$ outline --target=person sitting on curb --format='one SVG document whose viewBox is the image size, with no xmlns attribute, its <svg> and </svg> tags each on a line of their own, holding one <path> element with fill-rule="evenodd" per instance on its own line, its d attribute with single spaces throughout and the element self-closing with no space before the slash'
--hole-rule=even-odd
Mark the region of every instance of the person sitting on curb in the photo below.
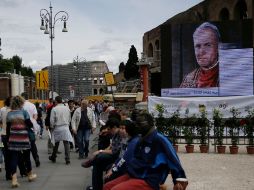
<svg viewBox="0 0 254 190">
<path fill-rule="evenodd" d="M 107 183 L 103 186 L 103 190 L 140 190 L 138 189 L 147 190 L 159 190 L 161 184 L 164 184 L 168 175 L 169 171 L 171 172 L 174 184 L 174 190 L 184 190 L 188 184 L 183 185 L 177 181 L 177 178 L 186 178 L 186 176 L 179 159 L 172 145 L 167 138 L 162 135 L 155 129 L 154 124 L 153 117 L 148 113 L 142 113 L 136 118 L 136 123 L 140 130 L 140 134 L 142 135 L 139 140 L 135 145 L 134 151 L 132 159 L 128 163 L 127 169 L 127 173 Z"/>
<path fill-rule="evenodd" d="M 110 146 L 107 149 L 95 151 L 93 154 L 93 158 L 83 163 L 82 162 L 82 167 L 89 168 L 87 167 L 93 166 L 92 173 L 92 186 L 88 186 L 87 189 L 100 190 L 102 190 L 103 184 L 103 173 L 108 167 L 110 165 L 115 162 L 119 155 L 121 147 L 121 144 L 122 138 L 119 131 L 119 120 L 115 118 L 111 118 L 106 122 L 106 126 L 110 127 L 110 132 L 112 136 L 112 142 Z"/>
<path fill-rule="evenodd" d="M 137 142 L 139 139 L 138 132 L 138 128 L 136 127 L 134 122 L 130 120 L 122 120 L 120 124 L 120 130 L 123 135 L 124 136 L 128 137 L 127 145 L 126 149 L 125 147 L 122 147 L 122 155 L 120 152 L 119 158 L 112 166 L 107 172 L 105 176 L 104 183 L 106 183 L 126 173 L 127 167 L 129 162 L 133 156 L 134 150 L 134 146 Z"/>
</svg>

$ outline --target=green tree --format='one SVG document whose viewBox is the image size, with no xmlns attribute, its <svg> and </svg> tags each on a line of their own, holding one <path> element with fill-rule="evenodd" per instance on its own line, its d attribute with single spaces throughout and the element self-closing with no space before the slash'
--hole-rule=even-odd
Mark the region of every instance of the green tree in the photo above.
<svg viewBox="0 0 254 190">
<path fill-rule="evenodd" d="M 11 72 L 13 72 L 13 63 L 8 59 L 0 59 L 0 73 Z"/>
<path fill-rule="evenodd" d="M 34 75 L 33 71 L 31 67 L 26 67 L 24 65 L 21 69 L 21 74 L 24 76 L 34 77 Z"/>
<path fill-rule="evenodd" d="M 22 67 L 22 59 L 17 55 L 16 55 L 12 57 L 11 60 L 13 64 L 14 68 L 16 71 L 16 73 L 19 73 L 21 71 Z"/>
<path fill-rule="evenodd" d="M 139 77 L 139 67 L 137 66 L 138 58 L 136 49 L 133 44 L 130 49 L 129 56 L 129 58 L 126 64 L 124 72 L 124 76 L 126 80 L 138 79 Z"/>
</svg>

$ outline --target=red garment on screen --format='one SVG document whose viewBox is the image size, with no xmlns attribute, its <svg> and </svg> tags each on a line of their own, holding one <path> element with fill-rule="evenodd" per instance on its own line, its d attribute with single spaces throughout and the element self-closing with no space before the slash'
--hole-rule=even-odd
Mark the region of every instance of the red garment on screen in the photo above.
<svg viewBox="0 0 254 190">
<path fill-rule="evenodd" d="M 197 82 L 197 86 L 198 88 L 207 87 L 216 87 L 217 85 L 219 73 L 219 70 L 218 65 L 213 68 L 208 70 L 204 70 L 200 69 L 200 71 Z"/>
</svg>

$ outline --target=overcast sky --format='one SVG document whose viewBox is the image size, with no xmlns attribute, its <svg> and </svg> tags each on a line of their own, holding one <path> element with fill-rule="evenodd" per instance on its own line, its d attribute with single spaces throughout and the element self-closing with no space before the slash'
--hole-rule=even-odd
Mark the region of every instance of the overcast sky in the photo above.
<svg viewBox="0 0 254 190">
<path fill-rule="evenodd" d="M 69 19 L 67 22 L 68 33 L 62 33 L 62 22 L 57 22 L 55 29 L 55 39 L 53 40 L 54 64 L 65 64 L 72 61 L 74 57 L 78 56 L 89 61 L 106 61 L 110 71 L 117 72 L 120 61 L 126 63 L 131 45 L 135 45 L 139 58 L 142 51 L 142 42 L 143 34 L 164 22 L 171 17 L 201 2 L 203 0 L 50 0 L 53 7 L 53 15 L 62 10 L 67 11 L 69 15 Z M 46 0 L 0 0 L 0 36 L 2 40 L 1 54 L 6 58 L 10 58 L 14 55 L 21 56 L 24 66 L 31 66 L 34 71 L 39 70 L 46 66 L 50 65 L 50 41 L 49 36 L 44 34 L 40 29 L 40 9 L 44 8 L 49 10 L 50 1 Z"/>
</svg>

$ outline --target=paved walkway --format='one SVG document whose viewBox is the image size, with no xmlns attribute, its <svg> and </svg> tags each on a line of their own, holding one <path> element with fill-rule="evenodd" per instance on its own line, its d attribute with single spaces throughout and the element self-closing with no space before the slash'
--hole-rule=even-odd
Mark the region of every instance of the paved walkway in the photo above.
<svg viewBox="0 0 254 190">
<path fill-rule="evenodd" d="M 31 156 L 31 158 L 34 172 L 38 175 L 38 179 L 33 182 L 28 182 L 27 178 L 21 178 L 18 174 L 18 180 L 21 186 L 17 189 L 22 190 L 79 190 L 83 190 L 86 185 L 90 185 L 91 177 L 91 169 L 86 169 L 81 167 L 81 163 L 83 160 L 78 160 L 78 154 L 74 152 L 71 152 L 71 164 L 66 166 L 64 156 L 64 150 L 62 142 L 60 144 L 59 149 L 62 153 L 58 155 L 56 162 L 55 164 L 48 160 L 47 145 L 47 140 L 45 136 L 43 139 L 38 139 L 37 142 L 41 164 L 41 166 L 36 169 L 34 161 Z M 5 180 L 5 171 L 0 172 L 0 190 L 6 190 L 11 189 L 11 182 Z M 91 138 L 94 139 L 94 137 Z"/>
<path fill-rule="evenodd" d="M 247 155 L 246 153 L 245 147 L 241 147 L 239 155 L 230 155 L 229 153 L 222 155 L 212 153 L 206 154 L 197 153 L 189 154 L 185 153 L 184 145 L 180 145 L 180 151 L 179 156 L 180 158 L 189 180 L 188 190 L 219 190 L 217 189 L 226 190 L 254 190 L 254 155 Z M 29 183 L 26 178 L 20 178 L 18 179 L 21 185 L 18 189 L 21 190 L 77 190 L 83 190 L 85 186 L 91 184 L 91 169 L 85 169 L 79 166 L 82 160 L 78 160 L 78 154 L 73 152 L 71 154 L 71 165 L 65 165 L 63 145 L 61 142 L 60 146 L 60 150 L 63 153 L 59 155 L 55 164 L 51 163 L 48 159 L 47 148 L 46 146 L 47 142 L 46 138 L 43 139 L 38 139 L 37 143 L 39 151 L 41 163 L 41 167 L 37 168 L 34 168 L 34 172 L 38 174 L 38 179 L 34 182 Z M 10 182 L 5 181 L 4 172 L 0 172 L 0 190 L 6 190 L 11 189 Z M 170 175 L 167 182 L 168 186 L 168 190 L 172 190 L 171 177 Z M 34 166 L 34 161 L 32 161 L 33 165 Z M 95 144 L 95 141 L 91 142 Z M 200 152 L 197 149 L 196 152 Z"/>
<path fill-rule="evenodd" d="M 183 166 L 186 172 L 189 182 L 188 190 L 254 190 L 254 155 L 248 155 L 246 152 L 245 146 L 240 147 L 239 154 L 235 155 L 230 154 L 227 146 L 227 153 L 222 155 L 214 153 L 211 147 L 211 153 L 207 154 L 203 154 L 199 153 L 199 149 L 198 145 L 195 145 L 195 153 L 191 154 L 185 153 L 184 145 L 180 145 L 180 151 L 179 156 Z M 171 175 L 168 178 L 168 184 L 171 184 Z M 171 190 L 173 188 L 167 188 Z"/>
</svg>

